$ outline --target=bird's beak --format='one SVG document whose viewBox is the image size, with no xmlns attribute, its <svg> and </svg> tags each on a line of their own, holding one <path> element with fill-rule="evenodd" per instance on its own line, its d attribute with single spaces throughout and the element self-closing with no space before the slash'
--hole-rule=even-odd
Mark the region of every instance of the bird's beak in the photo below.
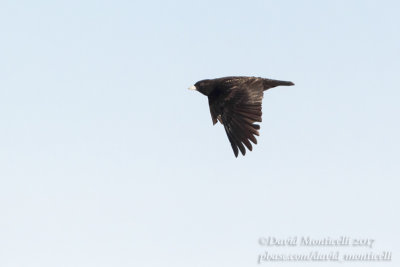
<svg viewBox="0 0 400 267">
<path fill-rule="evenodd" d="M 192 86 L 187 89 L 191 90 L 197 90 L 196 86 L 192 85 Z"/>
</svg>

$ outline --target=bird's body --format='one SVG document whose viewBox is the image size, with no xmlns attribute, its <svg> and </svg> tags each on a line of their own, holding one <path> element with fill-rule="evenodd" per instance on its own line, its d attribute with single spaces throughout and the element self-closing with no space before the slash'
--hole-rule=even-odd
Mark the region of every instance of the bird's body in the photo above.
<svg viewBox="0 0 400 267">
<path fill-rule="evenodd" d="M 282 85 L 286 86 L 295 85 L 291 82 L 253 77 L 233 76 L 214 79 L 201 80 L 188 89 L 196 90 L 208 97 L 212 120 L 214 125 L 218 121 L 223 124 L 236 158 L 240 150 L 243 156 L 246 152 L 245 145 L 251 152 L 252 148 L 250 141 L 257 145 L 255 135 L 259 135 L 260 126 L 253 123 L 262 121 L 262 100 L 264 91 L 271 88 Z"/>
</svg>

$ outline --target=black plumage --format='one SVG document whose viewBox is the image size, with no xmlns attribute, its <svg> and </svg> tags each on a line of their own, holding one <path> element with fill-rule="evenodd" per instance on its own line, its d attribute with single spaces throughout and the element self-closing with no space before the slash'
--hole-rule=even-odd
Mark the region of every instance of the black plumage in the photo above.
<svg viewBox="0 0 400 267">
<path fill-rule="evenodd" d="M 254 136 L 259 136 L 259 132 L 260 126 L 256 122 L 262 122 L 262 100 L 264 91 L 277 86 L 289 86 L 294 85 L 292 82 L 260 78 L 258 77 L 225 77 L 216 79 L 208 79 L 199 81 L 189 89 L 198 91 L 208 97 L 210 110 L 214 126 L 218 121 L 223 124 L 234 153 L 237 158 L 239 151 L 245 156 L 246 151 L 245 147 L 252 152 L 252 143 L 257 144 L 257 140 Z"/>
</svg>

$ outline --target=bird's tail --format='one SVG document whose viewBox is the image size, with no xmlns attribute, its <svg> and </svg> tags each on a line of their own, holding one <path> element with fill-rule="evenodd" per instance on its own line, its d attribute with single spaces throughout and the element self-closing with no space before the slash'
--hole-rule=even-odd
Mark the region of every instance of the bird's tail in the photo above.
<svg viewBox="0 0 400 267">
<path fill-rule="evenodd" d="M 293 86 L 294 84 L 293 82 L 289 81 L 285 81 L 269 79 L 263 79 L 263 81 L 264 91 L 271 88 L 278 86 Z"/>
</svg>

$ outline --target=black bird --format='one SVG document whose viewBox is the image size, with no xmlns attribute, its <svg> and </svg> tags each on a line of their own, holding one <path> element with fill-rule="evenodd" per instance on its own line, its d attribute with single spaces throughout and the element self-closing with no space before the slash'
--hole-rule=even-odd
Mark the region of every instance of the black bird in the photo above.
<svg viewBox="0 0 400 267">
<path fill-rule="evenodd" d="M 245 146 L 252 152 L 251 140 L 254 144 L 258 144 L 255 135 L 259 136 L 260 125 L 253 123 L 262 121 L 262 100 L 264 91 L 277 86 L 291 86 L 295 84 L 293 82 L 268 79 L 257 77 L 249 77 L 238 76 L 234 77 L 226 77 L 214 79 L 207 79 L 199 81 L 188 89 L 192 90 L 196 90 L 208 97 L 209 104 L 212 120 L 214 125 L 219 121 L 224 127 L 236 158 L 240 150 L 243 156 L 246 154 Z"/>
</svg>

